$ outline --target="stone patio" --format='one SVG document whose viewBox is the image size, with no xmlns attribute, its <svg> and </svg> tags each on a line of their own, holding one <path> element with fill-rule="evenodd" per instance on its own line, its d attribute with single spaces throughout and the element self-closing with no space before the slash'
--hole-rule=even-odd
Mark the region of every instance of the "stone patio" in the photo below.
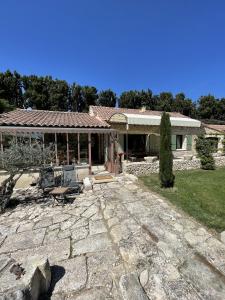
<svg viewBox="0 0 225 300">
<path fill-rule="evenodd" d="M 142 189 L 132 176 L 128 177 L 118 177 L 118 182 L 95 185 L 93 191 L 86 192 L 77 197 L 73 204 L 52 207 L 51 203 L 30 204 L 18 206 L 13 210 L 7 212 L 0 216 L 0 286 L 1 284 L 1 270 L 5 255 L 9 255 L 19 262 L 24 262 L 28 257 L 37 256 L 47 256 L 52 267 L 53 280 L 51 294 L 45 299 L 62 300 L 122 299 L 126 300 L 159 299 L 224 299 L 225 291 L 225 245 L 199 224 L 176 209 L 165 200 L 153 193 Z"/>
</svg>

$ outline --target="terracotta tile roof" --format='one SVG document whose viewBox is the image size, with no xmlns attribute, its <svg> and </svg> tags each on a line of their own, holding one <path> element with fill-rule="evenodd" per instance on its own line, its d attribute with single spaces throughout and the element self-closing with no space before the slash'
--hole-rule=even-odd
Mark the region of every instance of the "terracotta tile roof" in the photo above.
<svg viewBox="0 0 225 300">
<path fill-rule="evenodd" d="M 107 128 L 111 126 L 96 116 L 91 116 L 87 113 L 67 112 L 54 111 L 32 110 L 30 111 L 22 109 L 18 109 L 13 111 L 0 115 L 0 125 L 17 126 L 42 127 L 68 127 L 75 128 L 75 127 Z"/>
<path fill-rule="evenodd" d="M 150 110 L 142 111 L 141 109 L 137 109 L 117 108 L 110 107 L 96 106 L 90 106 L 89 109 L 90 114 L 92 114 L 99 117 L 103 120 L 108 121 L 113 114 L 118 113 L 134 114 L 147 115 L 160 116 L 164 112 L 160 111 L 156 111 Z M 169 113 L 171 117 L 188 118 L 190 117 L 188 117 L 176 112 L 169 112 Z"/>
<path fill-rule="evenodd" d="M 213 124 L 205 124 L 204 122 L 204 127 L 206 127 L 210 129 L 212 129 L 225 133 L 225 125 Z"/>
</svg>

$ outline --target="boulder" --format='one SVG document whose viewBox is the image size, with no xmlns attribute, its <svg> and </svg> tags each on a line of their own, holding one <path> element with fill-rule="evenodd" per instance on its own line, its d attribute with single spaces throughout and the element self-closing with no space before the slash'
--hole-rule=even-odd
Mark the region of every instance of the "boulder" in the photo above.
<svg viewBox="0 0 225 300">
<path fill-rule="evenodd" d="M 83 184 L 84 188 L 85 191 L 89 191 L 92 190 L 92 184 L 89 177 L 85 177 L 83 180 Z"/>
<path fill-rule="evenodd" d="M 51 271 L 48 259 L 41 257 L 42 256 L 27 257 L 24 261 L 20 260 L 17 261 L 5 255 L 0 256 L 0 264 L 5 267 L 0 269 L 0 300 L 26 300 L 30 299 L 34 300 L 38 300 L 40 296 L 47 293 L 49 289 L 51 281 Z"/>
</svg>

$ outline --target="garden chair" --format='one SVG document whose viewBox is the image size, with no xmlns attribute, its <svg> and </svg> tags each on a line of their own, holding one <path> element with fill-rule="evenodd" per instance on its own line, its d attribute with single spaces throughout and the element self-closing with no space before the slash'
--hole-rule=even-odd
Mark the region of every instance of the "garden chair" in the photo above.
<svg viewBox="0 0 225 300">
<path fill-rule="evenodd" d="M 55 180 L 53 167 L 49 166 L 47 167 L 43 167 L 40 169 L 39 184 L 40 188 L 42 189 L 44 193 L 51 191 L 55 186 Z"/>
<path fill-rule="evenodd" d="M 82 189 L 82 187 L 81 183 L 78 182 L 76 169 L 74 165 L 66 165 L 62 167 L 62 179 L 61 186 L 63 187 L 67 187 L 71 188 L 69 189 L 72 194 L 76 194 L 79 195 Z"/>
</svg>

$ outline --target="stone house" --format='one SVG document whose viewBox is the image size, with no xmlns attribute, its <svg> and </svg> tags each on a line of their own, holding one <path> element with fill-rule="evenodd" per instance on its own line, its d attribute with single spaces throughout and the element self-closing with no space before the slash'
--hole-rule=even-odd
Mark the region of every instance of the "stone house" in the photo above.
<svg viewBox="0 0 225 300">
<path fill-rule="evenodd" d="M 93 165 L 105 165 L 109 171 L 115 170 L 115 164 L 120 160 L 134 161 L 136 162 L 145 160 L 152 157 L 157 157 L 159 153 L 159 128 L 162 112 L 143 109 L 133 109 L 117 108 L 97 106 L 90 106 L 88 113 L 49 111 L 16 109 L 17 110 L 2 114 L 0 117 L 0 143 L 1 151 L 8 147 L 10 139 L 28 138 L 29 143 L 38 138 L 44 145 L 52 144 L 55 149 L 55 159 L 52 164 L 58 165 L 75 163 L 89 169 L 90 173 Z M 208 125 L 203 128 L 200 121 L 196 120 L 175 112 L 169 112 L 170 116 L 172 131 L 171 146 L 175 157 L 179 157 L 195 154 L 195 137 L 204 131 L 210 138 L 210 131 L 219 135 L 221 131 L 209 127 Z M 221 147 L 221 139 L 217 146 Z"/>
<path fill-rule="evenodd" d="M 223 153 L 223 143 L 225 139 L 225 125 L 207 124 L 202 124 L 203 130 L 203 132 L 206 138 L 210 140 L 213 147 L 215 153 Z"/>
</svg>

